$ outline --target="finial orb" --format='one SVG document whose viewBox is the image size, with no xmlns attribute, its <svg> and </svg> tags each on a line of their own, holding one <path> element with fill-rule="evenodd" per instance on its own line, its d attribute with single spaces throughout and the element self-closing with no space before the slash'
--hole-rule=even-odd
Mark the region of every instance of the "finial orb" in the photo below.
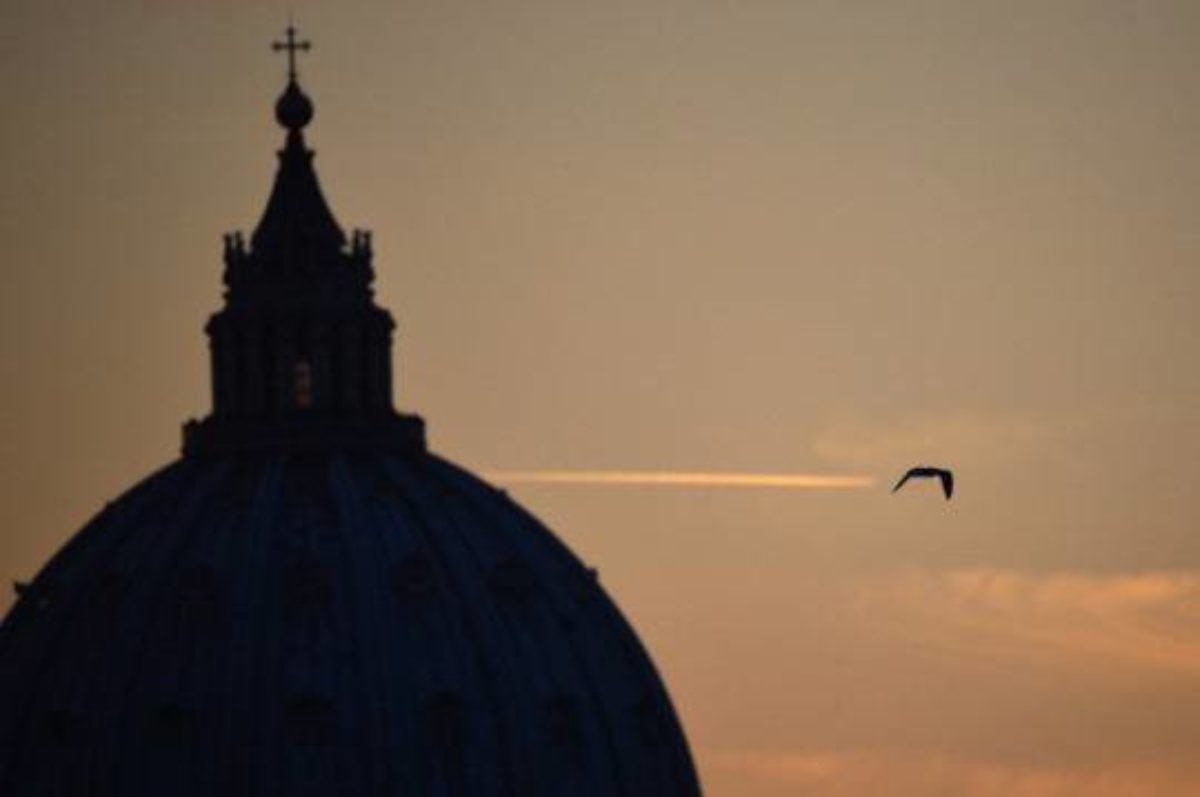
<svg viewBox="0 0 1200 797">
<path fill-rule="evenodd" d="M 275 106 L 275 115 L 279 124 L 289 130 L 297 131 L 303 128 L 313 119 L 314 109 L 312 102 L 294 80 L 289 82 L 284 92 L 279 98 Z"/>
</svg>

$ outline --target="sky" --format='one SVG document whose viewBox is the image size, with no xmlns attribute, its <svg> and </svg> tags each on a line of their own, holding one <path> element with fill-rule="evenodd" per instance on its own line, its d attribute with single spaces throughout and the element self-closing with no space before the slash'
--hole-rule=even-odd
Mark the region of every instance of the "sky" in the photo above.
<svg viewBox="0 0 1200 797">
<path fill-rule="evenodd" d="M 292 11 L 314 48 L 299 65 L 317 114 L 307 133 L 327 197 L 343 226 L 374 230 L 378 300 L 397 317 L 398 404 L 427 418 L 433 450 L 477 472 L 552 470 L 853 475 L 877 480 L 864 489 L 736 489 L 708 485 L 514 484 L 511 491 L 589 562 L 638 630 L 670 686 L 709 795 L 1180 795 L 1200 793 L 1200 490 L 1200 320 L 1200 93 L 1200 4 L 1146 0 L 958 2 L 610 0 L 204 2 L 7 0 L 0 9 L 0 381 L 0 577 L 28 579 L 103 504 L 178 455 L 181 423 L 209 411 L 205 318 L 220 305 L 221 233 L 252 229 L 264 204 L 282 137 L 270 114 L 285 66 L 269 49 Z M 910 464 L 951 465 L 959 488 L 949 503 L 928 483 L 887 491 Z"/>
</svg>

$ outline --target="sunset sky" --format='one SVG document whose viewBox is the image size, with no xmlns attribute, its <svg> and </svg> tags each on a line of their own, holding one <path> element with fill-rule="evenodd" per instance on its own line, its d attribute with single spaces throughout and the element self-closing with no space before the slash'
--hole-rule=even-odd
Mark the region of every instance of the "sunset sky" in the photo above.
<svg viewBox="0 0 1200 797">
<path fill-rule="evenodd" d="M 181 423 L 210 409 L 204 320 L 220 305 L 221 233 L 254 228 L 266 198 L 283 134 L 271 118 L 286 66 L 270 49 L 292 10 L 314 50 L 300 59 L 301 80 L 317 108 L 307 134 L 326 195 L 342 226 L 374 230 L 378 300 L 397 317 L 398 404 L 427 418 L 432 449 L 477 473 L 557 471 L 848 476 L 876 483 L 847 489 L 757 489 L 715 484 L 514 483 L 510 490 L 591 565 L 635 625 L 669 684 L 709 795 L 740 797 L 799 795 L 1197 795 L 1200 784 L 1200 3 L 1100 0 L 893 2 L 889 0 L 418 0 L 135 2 L 6 0 L 0 10 L 0 318 L 0 377 L 7 393 L 0 416 L 0 578 L 27 579 L 103 504 L 178 455 Z M 917 462 L 953 466 L 959 492 L 947 503 L 928 482 L 889 495 L 894 478 Z"/>
</svg>

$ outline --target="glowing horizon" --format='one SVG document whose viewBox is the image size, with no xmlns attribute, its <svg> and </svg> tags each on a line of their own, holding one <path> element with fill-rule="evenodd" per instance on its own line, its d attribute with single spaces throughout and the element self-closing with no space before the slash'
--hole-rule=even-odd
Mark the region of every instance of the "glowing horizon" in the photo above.
<svg viewBox="0 0 1200 797">
<path fill-rule="evenodd" d="M 641 486 L 806 489 L 859 489 L 875 486 L 878 482 L 874 477 L 859 475 L 832 475 L 793 473 L 698 472 L 678 471 L 660 471 L 534 470 L 530 471 L 492 471 L 484 474 L 490 480 L 511 484 L 528 484 L 598 486 Z"/>
</svg>

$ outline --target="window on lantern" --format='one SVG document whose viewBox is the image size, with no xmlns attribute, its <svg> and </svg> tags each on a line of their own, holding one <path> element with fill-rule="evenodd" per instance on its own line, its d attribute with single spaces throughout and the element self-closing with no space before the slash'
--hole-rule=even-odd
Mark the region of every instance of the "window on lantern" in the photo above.
<svg viewBox="0 0 1200 797">
<path fill-rule="evenodd" d="M 295 407 L 302 409 L 312 408 L 313 400 L 312 367 L 308 361 L 302 360 L 294 364 L 293 375 L 293 383 L 294 403 Z"/>
</svg>

